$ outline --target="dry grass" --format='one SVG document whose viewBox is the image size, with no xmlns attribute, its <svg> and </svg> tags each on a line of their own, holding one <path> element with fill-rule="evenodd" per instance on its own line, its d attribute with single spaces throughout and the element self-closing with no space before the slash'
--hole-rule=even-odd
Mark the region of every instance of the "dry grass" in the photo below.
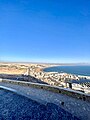
<svg viewBox="0 0 90 120">
<path fill-rule="evenodd" d="M 26 72 L 26 68 L 23 68 L 18 65 L 0 65 L 0 74 L 22 74 Z"/>
</svg>

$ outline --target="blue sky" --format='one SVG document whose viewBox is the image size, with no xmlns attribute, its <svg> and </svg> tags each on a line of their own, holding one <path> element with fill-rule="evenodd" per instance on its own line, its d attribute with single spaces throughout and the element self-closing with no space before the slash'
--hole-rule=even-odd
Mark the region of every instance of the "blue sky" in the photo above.
<svg viewBox="0 0 90 120">
<path fill-rule="evenodd" d="M 63 63 L 72 62 L 90 62 L 90 0 L 0 0 L 0 60 L 3 61 L 15 61 L 46 62 L 58 62 Z"/>
</svg>

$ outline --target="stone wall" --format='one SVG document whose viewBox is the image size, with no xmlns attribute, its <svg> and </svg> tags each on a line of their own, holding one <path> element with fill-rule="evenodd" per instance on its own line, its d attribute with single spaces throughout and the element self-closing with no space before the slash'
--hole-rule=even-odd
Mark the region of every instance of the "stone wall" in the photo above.
<svg viewBox="0 0 90 120">
<path fill-rule="evenodd" d="M 42 89 L 50 91 L 57 93 L 67 95 L 78 99 L 82 99 L 81 100 L 90 102 L 90 94 L 86 94 L 78 91 L 75 91 L 69 88 L 67 90 L 67 88 L 52 86 L 43 84 L 35 83 L 20 81 L 10 80 L 4 79 L 0 79 L 0 82 L 9 83 L 19 85 L 31 87 L 35 88 Z"/>
</svg>

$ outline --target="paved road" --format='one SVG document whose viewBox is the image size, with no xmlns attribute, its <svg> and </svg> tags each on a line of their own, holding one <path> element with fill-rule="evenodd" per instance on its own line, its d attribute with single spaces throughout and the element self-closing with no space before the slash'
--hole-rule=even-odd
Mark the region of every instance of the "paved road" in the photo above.
<svg viewBox="0 0 90 120">
<path fill-rule="evenodd" d="M 67 112 L 63 109 L 52 103 L 47 103 L 47 105 L 44 105 L 37 102 L 28 98 L 21 96 L 18 95 L 14 93 L 4 90 L 0 89 L 0 120 L 79 120 L 79 119 L 68 112 Z"/>
</svg>

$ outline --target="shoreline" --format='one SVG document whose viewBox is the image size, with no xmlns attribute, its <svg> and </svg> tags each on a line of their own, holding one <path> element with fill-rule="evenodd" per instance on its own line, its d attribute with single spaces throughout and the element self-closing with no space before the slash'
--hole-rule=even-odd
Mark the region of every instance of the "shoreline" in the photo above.
<svg viewBox="0 0 90 120">
<path fill-rule="evenodd" d="M 90 79 L 90 76 L 78 75 L 78 77 L 83 78 Z"/>
<path fill-rule="evenodd" d="M 87 78 L 85 79 L 90 79 L 90 76 L 84 75 L 77 74 L 79 75 L 70 73 L 64 72 L 62 73 L 66 73 L 70 75 L 74 75 L 79 77 L 80 78 L 85 78 L 83 79 Z M 56 65 L 51 65 L 53 66 L 48 67 L 50 66 L 42 68 L 41 71 L 44 72 L 46 71 L 43 70 L 48 68 L 55 67 L 59 67 Z M 53 72 L 45 72 L 47 73 L 60 73 L 62 72 L 57 72 L 53 71 Z M 61 65 L 59 66 L 64 66 L 62 65 Z"/>
<path fill-rule="evenodd" d="M 58 65 L 50 65 L 49 67 L 49 64 L 46 68 L 46 66 L 42 68 L 41 67 L 41 72 L 46 72 L 43 70 L 49 68 L 54 67 L 58 67 Z M 49 73 L 50 73 L 50 72 L 49 71 Z M 58 72 L 57 71 L 57 73 L 58 73 Z"/>
<path fill-rule="evenodd" d="M 18 77 L 19 76 L 13 76 L 15 77 L 11 76 L 5 76 L 7 77 L 11 77 L 16 80 L 18 81 L 19 79 L 25 81 L 29 82 L 42 84 L 43 83 L 48 84 L 52 86 L 56 86 L 65 88 L 69 88 L 70 87 L 69 84 L 66 84 L 72 80 L 76 80 L 77 81 L 82 79 L 87 81 L 85 82 L 87 83 L 88 80 L 90 80 L 90 76 L 86 76 L 80 75 L 71 74 L 63 72 L 64 73 L 60 72 L 62 73 L 58 72 L 52 72 L 54 71 L 50 72 L 45 72 L 44 69 L 46 68 L 55 67 L 57 66 L 58 68 L 58 65 L 54 65 L 56 64 L 52 65 L 51 64 L 49 65 L 44 64 L 38 65 L 39 64 L 31 65 L 33 64 L 29 65 L 28 67 L 26 66 L 24 66 L 24 68 L 26 72 L 21 74 L 25 75 L 23 77 L 22 75 Z M 82 85 L 80 86 L 79 84 L 78 89 L 82 90 Z M 90 84 L 88 84 L 85 85 L 86 90 L 89 85 Z M 16 66 L 22 68 L 22 65 L 18 66 Z M 75 88 L 78 86 L 73 86 L 73 88 Z M 13 68 L 16 69 L 16 67 Z"/>
</svg>

